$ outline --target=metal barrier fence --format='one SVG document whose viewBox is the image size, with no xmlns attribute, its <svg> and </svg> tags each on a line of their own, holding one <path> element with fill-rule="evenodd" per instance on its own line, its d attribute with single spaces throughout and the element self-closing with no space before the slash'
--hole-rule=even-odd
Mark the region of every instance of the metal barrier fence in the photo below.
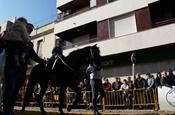
<svg viewBox="0 0 175 115">
<path fill-rule="evenodd" d="M 158 96 L 157 88 L 153 89 L 148 89 L 143 88 L 143 89 L 125 90 L 111 91 L 107 91 L 104 98 L 103 98 L 101 102 L 98 103 L 98 106 L 102 108 L 103 110 L 108 109 L 145 109 L 147 108 L 157 110 L 159 109 Z M 45 94 L 44 99 L 43 99 L 45 107 L 52 107 L 59 104 L 59 94 L 55 94 L 52 92 Z M 87 106 L 91 101 L 92 100 L 91 93 L 90 91 L 83 91 L 83 97 L 80 99 L 79 106 Z M 75 98 L 76 94 L 73 92 L 69 92 L 65 93 L 65 98 L 64 103 L 65 107 L 66 107 L 74 102 L 73 101 Z"/>
</svg>

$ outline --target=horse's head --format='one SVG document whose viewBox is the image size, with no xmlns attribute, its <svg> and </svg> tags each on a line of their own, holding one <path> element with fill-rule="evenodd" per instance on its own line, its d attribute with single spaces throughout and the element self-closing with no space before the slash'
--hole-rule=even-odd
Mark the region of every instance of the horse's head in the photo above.
<svg viewBox="0 0 175 115">
<path fill-rule="evenodd" d="M 89 55 L 87 56 L 87 60 L 88 64 L 92 64 L 95 68 L 100 70 L 101 68 L 101 58 L 99 46 L 98 48 L 97 45 L 92 46 L 90 48 Z"/>
</svg>

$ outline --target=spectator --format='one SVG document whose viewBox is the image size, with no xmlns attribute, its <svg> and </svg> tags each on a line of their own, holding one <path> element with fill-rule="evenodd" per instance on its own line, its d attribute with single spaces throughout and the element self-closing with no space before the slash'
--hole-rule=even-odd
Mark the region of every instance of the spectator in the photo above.
<svg viewBox="0 0 175 115">
<path fill-rule="evenodd" d="M 130 75 L 129 77 L 128 75 L 127 82 L 132 82 Z"/>
<path fill-rule="evenodd" d="M 130 89 L 134 89 L 134 86 L 133 81 L 132 81 L 130 76 L 128 76 L 127 81 L 129 88 Z"/>
<path fill-rule="evenodd" d="M 126 78 L 125 80 L 124 78 L 123 83 L 120 88 L 120 90 L 128 90 L 129 88 Z"/>
<path fill-rule="evenodd" d="M 142 88 L 146 88 L 147 84 L 146 86 L 146 80 L 145 79 L 141 77 L 140 73 L 138 73 L 137 72 L 136 77 L 134 84 L 134 88 L 138 90 L 135 91 L 136 95 L 133 95 L 135 100 L 137 104 L 140 104 L 141 102 L 141 100 L 145 99 L 145 95 L 143 91 L 138 89 Z M 143 106 L 138 106 L 141 108 L 139 109 L 143 108 Z"/>
<path fill-rule="evenodd" d="M 52 87 L 53 95 L 53 102 L 56 102 L 51 106 L 54 107 L 58 107 L 57 103 L 59 100 L 58 101 L 59 96 L 58 98 L 59 92 L 59 87 Z"/>
<path fill-rule="evenodd" d="M 90 92 L 87 92 L 91 90 L 91 87 L 89 82 L 87 78 L 84 78 L 84 81 L 83 88 L 82 88 L 84 92 L 83 95 L 83 101 L 85 105 L 88 105 L 90 102 Z"/>
<path fill-rule="evenodd" d="M 83 89 L 83 91 L 90 91 L 91 89 L 90 83 L 89 82 L 87 78 L 84 78 Z"/>
<path fill-rule="evenodd" d="M 19 96 L 18 101 L 23 101 L 25 92 L 25 88 L 26 87 L 22 86 L 19 91 L 19 95 L 18 93 Z"/>
<path fill-rule="evenodd" d="M 36 84 L 34 91 L 35 98 L 35 102 L 38 102 L 38 96 L 40 92 L 41 89 L 39 84 Z"/>
<path fill-rule="evenodd" d="M 168 76 L 166 71 L 163 71 L 162 73 L 161 84 L 162 86 L 166 86 L 172 88 L 171 84 L 171 80 L 169 76 Z"/>
<path fill-rule="evenodd" d="M 119 77 L 115 77 L 115 80 L 112 84 L 112 90 L 114 91 L 113 94 L 113 99 L 117 101 L 114 102 L 114 104 L 118 105 L 116 104 L 122 104 L 120 100 L 120 102 L 115 99 L 117 98 L 115 97 L 122 97 L 122 92 L 117 90 L 120 90 L 120 88 L 123 83 L 120 81 L 119 82 Z"/>
<path fill-rule="evenodd" d="M 84 85 L 83 81 L 80 81 L 78 86 L 82 91 L 83 89 L 83 85 Z"/>
<path fill-rule="evenodd" d="M 155 88 L 155 81 L 154 76 L 149 73 L 146 74 L 147 78 L 146 80 L 147 82 L 148 88 L 147 89 Z"/>
<path fill-rule="evenodd" d="M 155 81 L 155 85 L 156 87 L 161 86 L 161 78 L 162 76 L 160 72 L 157 72 L 156 75 Z"/>
<path fill-rule="evenodd" d="M 171 69 L 169 69 L 168 73 L 168 77 L 169 77 L 171 81 L 171 85 L 174 86 L 175 84 L 175 75 L 173 74 L 173 70 Z"/>
<path fill-rule="evenodd" d="M 145 79 L 141 77 L 140 73 L 138 73 L 137 72 L 136 77 L 134 84 L 134 88 L 138 89 L 139 88 L 145 88 L 146 86 L 146 80 Z"/>
<path fill-rule="evenodd" d="M 119 90 L 122 84 L 123 84 L 120 80 L 119 82 L 119 77 L 115 77 L 115 80 L 112 84 L 112 89 L 115 90 Z"/>
<path fill-rule="evenodd" d="M 153 90 L 155 87 L 155 81 L 154 76 L 149 73 L 146 74 L 147 77 L 146 82 L 147 82 L 147 86 L 148 86 L 146 91 L 145 94 L 145 99 L 147 103 L 153 103 Z"/>
<path fill-rule="evenodd" d="M 103 83 L 103 87 L 105 91 L 111 91 L 111 84 L 108 79 L 105 79 L 105 82 Z"/>
<path fill-rule="evenodd" d="M 129 90 L 129 86 L 126 79 L 125 80 L 124 78 L 123 83 L 121 86 L 120 90 L 122 90 L 123 104 L 128 106 L 128 108 L 130 104 L 129 95 L 130 97 Z"/>
</svg>

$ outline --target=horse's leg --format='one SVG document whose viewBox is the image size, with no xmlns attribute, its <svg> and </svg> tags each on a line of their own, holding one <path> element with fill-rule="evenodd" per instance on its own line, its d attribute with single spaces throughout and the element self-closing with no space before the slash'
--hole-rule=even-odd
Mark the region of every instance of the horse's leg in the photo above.
<svg viewBox="0 0 175 115">
<path fill-rule="evenodd" d="M 60 90 L 59 99 L 59 107 L 60 115 L 64 115 L 64 113 L 62 109 L 63 108 L 64 98 L 65 93 L 66 89 L 66 86 L 60 86 Z"/>
<path fill-rule="evenodd" d="M 77 107 L 77 105 L 79 101 L 83 95 L 82 90 L 78 87 L 76 83 L 72 83 L 74 84 L 70 84 L 69 86 L 76 94 L 76 98 L 73 102 L 73 104 L 68 106 L 67 111 L 71 111 L 76 105 Z"/>
<path fill-rule="evenodd" d="M 34 80 L 29 80 L 25 94 L 24 98 L 21 112 L 25 112 L 25 108 L 29 103 L 32 96 L 32 94 L 34 90 L 35 86 L 37 82 Z"/>
<path fill-rule="evenodd" d="M 38 103 L 40 107 L 40 112 L 41 110 L 42 114 L 45 114 L 46 112 L 44 109 L 43 101 L 43 97 L 48 87 L 47 84 L 40 84 L 41 88 L 41 90 L 38 96 Z"/>
</svg>

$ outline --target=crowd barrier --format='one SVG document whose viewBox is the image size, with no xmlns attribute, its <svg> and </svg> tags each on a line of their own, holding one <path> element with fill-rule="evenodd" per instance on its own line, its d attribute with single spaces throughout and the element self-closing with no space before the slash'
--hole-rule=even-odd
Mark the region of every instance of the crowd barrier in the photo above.
<svg viewBox="0 0 175 115">
<path fill-rule="evenodd" d="M 145 108 L 157 110 L 159 109 L 158 96 L 157 88 L 153 89 L 147 89 L 143 88 L 141 89 L 128 90 L 106 91 L 104 98 L 98 103 L 98 105 L 99 107 L 103 109 L 103 110 L 116 108 L 117 109 L 147 109 Z M 51 92 L 47 93 L 46 93 L 43 99 L 45 107 L 53 107 L 58 106 L 59 102 L 59 94 L 55 94 Z M 91 103 L 92 98 L 91 95 L 91 91 L 83 91 L 83 97 L 80 99 L 79 106 L 86 106 L 90 103 Z M 76 94 L 73 92 L 66 92 L 64 101 L 65 109 L 68 105 L 72 104 L 75 98 Z M 22 99 L 20 102 L 18 100 L 17 103 L 22 103 Z M 35 102 L 30 102 L 33 103 Z"/>
</svg>

